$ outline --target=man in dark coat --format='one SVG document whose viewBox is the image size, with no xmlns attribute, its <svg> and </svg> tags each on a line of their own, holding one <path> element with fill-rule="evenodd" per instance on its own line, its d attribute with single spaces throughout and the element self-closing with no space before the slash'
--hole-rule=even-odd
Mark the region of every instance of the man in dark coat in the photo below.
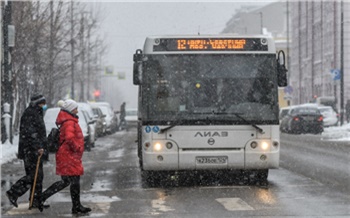
<svg viewBox="0 0 350 218">
<path fill-rule="evenodd" d="M 17 199 L 28 191 L 30 186 L 30 198 L 31 196 L 37 163 L 40 154 L 42 154 L 39 165 L 35 189 L 34 198 L 32 208 L 38 208 L 41 212 L 44 207 L 41 200 L 43 176 L 43 161 L 48 159 L 47 141 L 45 124 L 43 117 L 43 112 L 46 107 L 46 101 L 43 95 L 37 95 L 33 97 L 32 96 L 30 104 L 25 110 L 20 121 L 20 130 L 18 150 L 18 158 L 23 160 L 26 175 L 19 179 L 6 193 L 7 196 L 12 204 L 16 207 L 18 207 L 17 203 Z"/>
<path fill-rule="evenodd" d="M 346 120 L 348 124 L 350 121 L 350 100 L 347 100 L 346 107 L 345 106 L 346 114 Z"/>
<path fill-rule="evenodd" d="M 125 129 L 126 127 L 126 122 L 125 118 L 126 114 L 125 107 L 126 103 L 124 102 L 123 102 L 120 108 L 120 127 L 121 129 Z"/>
</svg>

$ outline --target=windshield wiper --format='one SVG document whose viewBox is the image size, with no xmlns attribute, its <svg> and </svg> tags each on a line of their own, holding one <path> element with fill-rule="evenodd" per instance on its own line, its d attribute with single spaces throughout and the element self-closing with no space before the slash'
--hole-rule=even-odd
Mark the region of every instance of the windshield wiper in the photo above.
<svg viewBox="0 0 350 218">
<path fill-rule="evenodd" d="M 170 129 L 176 126 L 182 122 L 180 121 L 176 122 L 175 122 L 170 125 L 170 126 L 160 129 L 159 133 L 161 133 L 165 132 L 165 131 Z"/>
<path fill-rule="evenodd" d="M 259 133 L 264 134 L 264 133 L 263 129 L 259 127 L 255 124 L 252 123 L 241 116 L 237 113 L 231 113 L 233 114 L 242 120 L 246 122 L 252 126 L 257 130 L 258 130 Z"/>
<path fill-rule="evenodd" d="M 239 118 L 250 125 L 254 127 L 259 133 L 264 134 L 264 133 L 263 129 L 259 127 L 255 124 L 254 124 L 247 120 L 238 113 L 234 113 L 220 112 L 216 112 L 213 110 L 212 112 L 202 113 L 203 114 L 208 114 L 223 115 L 232 114 Z M 170 129 L 182 123 L 182 120 L 180 120 L 178 121 L 173 123 L 169 126 L 162 129 L 160 129 L 159 133 L 164 133 L 165 131 Z"/>
<path fill-rule="evenodd" d="M 165 132 L 165 131 L 170 129 L 178 125 L 179 123 L 180 125 L 183 121 L 182 120 L 178 120 L 180 114 L 181 114 L 180 110 L 175 116 L 175 120 L 170 126 L 160 129 L 159 133 L 161 133 Z"/>
<path fill-rule="evenodd" d="M 259 127 L 255 124 L 252 123 L 244 118 L 245 117 L 243 117 L 239 115 L 244 113 L 232 113 L 234 112 L 229 113 L 222 111 L 223 112 L 218 112 L 212 111 L 213 114 L 219 115 L 232 114 L 239 118 L 245 122 L 252 126 L 257 130 L 258 130 L 259 133 L 264 134 L 264 133 L 263 129 Z"/>
</svg>

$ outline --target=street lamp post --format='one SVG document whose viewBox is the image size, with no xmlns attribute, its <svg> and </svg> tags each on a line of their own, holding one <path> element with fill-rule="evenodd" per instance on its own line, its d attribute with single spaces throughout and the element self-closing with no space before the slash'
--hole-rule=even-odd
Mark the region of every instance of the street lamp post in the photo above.
<svg viewBox="0 0 350 218">
<path fill-rule="evenodd" d="M 260 11 L 259 14 L 260 14 L 261 26 L 261 34 L 263 34 L 263 12 Z"/>
<path fill-rule="evenodd" d="M 75 89 L 74 84 L 75 83 L 74 78 L 74 67 L 75 63 L 74 50 L 74 42 L 75 44 L 74 35 L 74 11 L 73 13 L 74 7 L 74 2 L 75 1 L 71 0 L 71 99 L 75 99 L 75 95 L 74 90 Z"/>
<path fill-rule="evenodd" d="M 12 86 L 11 82 L 12 78 L 11 65 L 9 58 L 11 54 L 11 52 L 9 42 L 9 25 L 11 24 L 12 20 L 12 1 L 7 1 L 9 2 L 5 2 L 4 8 L 3 21 L 3 42 L 4 56 L 3 60 L 4 72 L 4 88 L 5 92 L 4 101 L 6 103 L 8 103 L 9 107 L 10 121 L 7 127 L 6 125 L 8 135 L 7 136 L 11 144 L 12 144 L 12 118 L 11 116 L 13 112 Z"/>
<path fill-rule="evenodd" d="M 340 47 L 340 73 L 340 106 L 341 110 L 340 111 L 341 121 L 341 125 L 343 125 L 344 121 L 344 21 L 343 4 L 343 0 L 341 2 L 341 23 L 340 40 L 341 38 Z"/>
<path fill-rule="evenodd" d="M 69 96 L 73 99 L 75 98 L 74 91 L 74 66 L 75 62 L 74 53 L 74 42 L 75 44 L 74 35 L 74 10 L 74 2 L 75 1 L 71 0 L 71 81 L 72 79 L 71 87 L 71 96 Z"/>
</svg>

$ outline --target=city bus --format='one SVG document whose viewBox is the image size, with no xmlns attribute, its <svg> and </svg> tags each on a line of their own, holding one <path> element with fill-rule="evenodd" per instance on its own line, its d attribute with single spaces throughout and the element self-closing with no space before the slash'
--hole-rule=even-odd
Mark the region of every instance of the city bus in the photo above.
<svg viewBox="0 0 350 218">
<path fill-rule="evenodd" d="M 280 150 L 278 87 L 287 86 L 285 62 L 285 56 L 283 51 L 276 53 L 274 41 L 270 36 L 230 36 L 224 35 L 208 36 L 196 35 L 194 36 L 155 36 L 146 38 L 143 50 L 138 49 L 134 55 L 133 83 L 138 86 L 138 155 L 143 181 L 148 182 L 155 182 L 172 174 L 184 171 L 213 171 L 224 170 L 248 173 L 250 177 L 267 182 L 269 169 L 279 168 Z"/>
</svg>

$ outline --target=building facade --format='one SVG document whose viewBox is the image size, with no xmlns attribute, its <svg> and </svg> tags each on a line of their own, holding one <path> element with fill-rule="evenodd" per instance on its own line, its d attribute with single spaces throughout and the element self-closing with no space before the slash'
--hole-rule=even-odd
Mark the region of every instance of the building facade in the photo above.
<svg viewBox="0 0 350 218">
<path fill-rule="evenodd" d="M 290 43 L 288 32 L 290 25 L 288 27 L 287 23 L 290 23 L 287 14 L 289 6 L 285 2 L 273 2 L 275 3 L 266 4 L 263 6 L 243 6 L 239 9 L 236 12 L 233 16 L 227 23 L 225 29 L 221 32 L 224 34 L 228 33 L 232 34 L 247 35 L 256 35 L 258 34 L 269 35 L 273 37 L 275 41 L 277 51 L 283 50 L 285 52 L 287 60 L 286 66 L 289 70 L 289 54 L 288 56 L 289 48 L 289 41 Z M 284 88 L 279 88 L 279 103 L 280 107 L 285 107 L 291 104 L 290 99 L 291 96 L 286 92 Z"/>
<path fill-rule="evenodd" d="M 285 50 L 288 60 L 287 64 L 289 84 L 288 94 L 289 104 L 292 105 L 301 104 L 315 101 L 317 97 L 333 97 L 336 102 L 336 111 L 341 112 L 342 107 L 340 98 L 343 94 L 343 109 L 350 96 L 350 2 L 344 0 L 342 5 L 341 0 L 329 1 L 292 1 L 288 0 L 268 4 L 262 7 L 241 7 L 227 23 L 225 28 L 221 33 L 254 34 L 260 34 L 264 28 L 264 34 L 269 33 L 275 38 L 277 50 Z M 343 62 L 343 81 L 344 87 L 342 90 L 339 73 Z M 341 32 L 343 29 L 343 55 L 341 55 Z M 341 11 L 343 11 L 343 25 L 341 25 Z"/>
<path fill-rule="evenodd" d="M 292 32 L 290 52 L 291 61 L 290 70 L 290 84 L 293 88 L 292 99 L 292 104 L 298 104 L 313 101 L 315 97 L 328 96 L 333 96 L 336 100 L 337 110 L 341 112 L 340 97 L 341 93 L 340 80 L 340 76 L 337 76 L 341 68 L 341 59 L 343 59 L 344 97 L 343 102 L 350 98 L 350 70 L 349 72 L 350 62 L 349 56 L 350 48 L 350 24 L 349 9 L 350 3 L 343 1 L 343 16 L 344 22 L 342 27 L 341 22 L 341 1 L 299 1 L 290 3 L 291 9 L 291 28 Z M 343 38 L 344 42 L 343 51 L 343 56 L 341 56 L 341 28 L 344 32 Z"/>
</svg>

